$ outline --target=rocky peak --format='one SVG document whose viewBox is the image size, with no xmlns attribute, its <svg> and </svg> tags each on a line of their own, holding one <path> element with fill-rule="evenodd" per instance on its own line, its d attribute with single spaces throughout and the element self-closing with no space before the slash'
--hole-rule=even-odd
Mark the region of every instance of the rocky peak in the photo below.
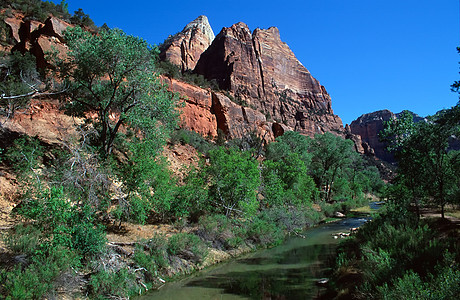
<svg viewBox="0 0 460 300">
<path fill-rule="evenodd" d="M 193 70 L 202 53 L 207 49 L 214 39 L 214 33 L 210 25 L 207 17 L 202 15 L 186 25 L 182 31 L 172 36 L 168 37 L 160 48 L 160 57 L 162 60 L 166 60 L 180 67 L 182 71 Z"/>
<path fill-rule="evenodd" d="M 331 105 L 331 99 L 326 90 L 297 59 L 294 54 L 287 45 L 281 41 L 279 30 L 274 26 L 267 29 L 256 29 L 252 34 L 246 24 L 240 22 L 230 27 L 223 28 L 206 51 L 202 55 L 195 68 L 195 72 L 204 76 L 209 80 L 217 80 L 220 88 L 228 91 L 235 99 L 237 103 L 242 103 L 264 114 L 270 120 L 285 124 L 289 128 L 308 135 L 330 131 L 343 134 L 344 130 L 341 119 L 332 112 Z"/>
<path fill-rule="evenodd" d="M 208 38 L 209 44 L 214 40 L 215 36 L 207 17 L 203 15 L 202 15 L 197 18 L 185 26 L 182 32 L 187 32 L 191 30 L 199 30 Z"/>
</svg>

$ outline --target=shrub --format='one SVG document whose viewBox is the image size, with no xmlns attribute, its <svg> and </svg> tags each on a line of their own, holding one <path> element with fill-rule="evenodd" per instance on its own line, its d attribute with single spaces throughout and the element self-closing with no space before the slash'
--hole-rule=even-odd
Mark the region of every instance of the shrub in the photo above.
<svg viewBox="0 0 460 300">
<path fill-rule="evenodd" d="M 209 151 L 216 146 L 204 138 L 199 134 L 195 132 L 184 129 L 180 129 L 175 131 L 171 135 L 170 142 L 173 144 L 177 144 L 179 143 L 184 144 L 188 144 L 194 147 L 198 151 L 206 155 L 207 155 Z"/>
<path fill-rule="evenodd" d="M 302 230 L 309 225 L 306 218 L 302 207 L 273 207 L 262 211 L 261 217 L 269 223 L 274 223 L 276 227 L 281 229 L 289 233 L 297 232 Z"/>
<path fill-rule="evenodd" d="M 115 272 L 102 270 L 95 274 L 91 276 L 89 282 L 89 286 L 91 290 L 91 294 L 96 295 L 103 295 L 107 297 L 114 298 L 120 298 L 125 297 L 125 298 L 137 290 L 136 279 L 134 274 L 129 272 L 127 269 L 123 268 Z"/>
<path fill-rule="evenodd" d="M 193 234 L 185 233 L 179 233 L 170 237 L 168 243 L 168 247 L 167 251 L 172 255 L 176 255 L 180 256 L 184 258 L 193 259 L 198 262 L 200 262 L 206 257 L 207 253 L 207 249 L 203 242 L 199 237 Z"/>
<path fill-rule="evenodd" d="M 149 240 L 140 242 L 138 246 L 136 247 L 133 258 L 136 263 L 140 266 L 146 269 L 149 276 L 152 277 L 156 274 L 159 269 L 166 268 L 168 265 L 168 255 L 167 251 L 168 247 L 168 242 L 165 236 L 160 234 L 156 234 Z"/>
<path fill-rule="evenodd" d="M 246 225 L 247 229 L 247 238 L 257 245 L 264 247 L 265 246 L 274 246 L 279 244 L 283 241 L 284 235 L 283 231 L 275 224 L 258 217 L 255 217 L 250 220 L 248 220 Z"/>
<path fill-rule="evenodd" d="M 245 231 L 242 231 L 237 221 L 230 219 L 223 215 L 218 214 L 216 215 L 209 215 L 201 217 L 199 221 L 199 234 L 206 240 L 211 241 L 214 247 L 219 248 L 225 248 L 227 249 L 236 248 L 241 245 L 244 241 L 245 235 Z"/>
<path fill-rule="evenodd" d="M 48 252 L 40 253 L 36 255 L 27 257 L 29 264 L 14 267 L 12 270 L 1 270 L 0 275 L 1 283 L 6 294 L 6 299 L 41 299 L 45 293 L 53 287 L 53 282 L 56 277 L 72 265 L 76 264 L 77 260 L 77 256 L 66 248 L 58 247 L 49 250 Z"/>
</svg>

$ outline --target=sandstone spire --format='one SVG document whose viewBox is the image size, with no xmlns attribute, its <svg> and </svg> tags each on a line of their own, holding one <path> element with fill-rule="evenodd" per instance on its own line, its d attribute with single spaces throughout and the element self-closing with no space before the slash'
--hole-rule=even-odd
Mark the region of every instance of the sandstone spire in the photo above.
<svg viewBox="0 0 460 300">
<path fill-rule="evenodd" d="M 180 67 L 182 71 L 193 70 L 202 53 L 207 49 L 214 39 L 214 33 L 206 16 L 202 15 L 186 25 L 182 31 L 172 36 L 168 37 L 160 48 L 160 57 L 162 60 L 166 60 Z"/>
</svg>

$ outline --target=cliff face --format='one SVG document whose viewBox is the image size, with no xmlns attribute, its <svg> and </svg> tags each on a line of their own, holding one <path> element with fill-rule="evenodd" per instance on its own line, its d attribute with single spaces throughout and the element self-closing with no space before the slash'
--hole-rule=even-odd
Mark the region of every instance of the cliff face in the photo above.
<svg viewBox="0 0 460 300">
<path fill-rule="evenodd" d="M 234 103 L 225 95 L 218 92 L 206 90 L 184 82 L 169 78 L 163 78 L 163 82 L 167 84 L 171 91 L 177 92 L 182 96 L 182 100 L 185 105 L 181 108 L 181 127 L 194 131 L 204 136 L 216 137 L 219 130 L 228 138 L 238 138 L 253 131 L 256 132 L 267 141 L 273 140 L 276 136 L 272 129 L 273 123 L 267 122 L 265 117 L 262 113 L 250 108 L 241 106 Z"/>
<path fill-rule="evenodd" d="M 218 130 L 222 131 L 228 138 L 237 138 L 254 131 L 268 142 L 287 131 L 294 130 L 306 135 L 312 136 L 316 133 L 332 132 L 354 141 L 356 150 L 361 153 L 365 152 L 359 137 L 344 129 L 340 118 L 334 114 L 331 108 L 331 99 L 326 90 L 297 59 L 288 46 L 281 41 L 278 29 L 274 27 L 265 30 L 257 28 L 252 34 L 246 24 L 238 23 L 222 30 L 215 39 L 206 16 L 200 16 L 177 34 L 168 38 L 162 46 L 161 57 L 181 67 L 183 71 L 194 69 L 194 72 L 216 80 L 223 91 L 219 92 L 203 89 L 168 77 L 162 80 L 169 85 L 171 91 L 178 92 L 182 95 L 185 106 L 181 108 L 182 113 L 181 120 L 182 127 L 195 131 L 205 136 L 217 136 Z M 44 23 L 24 19 L 22 15 L 18 14 L 5 20 L 14 42 L 13 51 L 30 52 L 36 56 L 38 68 L 47 66 L 44 53 L 53 48 L 58 50 L 60 55 L 65 55 L 66 47 L 61 34 L 70 24 L 52 17 Z"/>
<path fill-rule="evenodd" d="M 361 116 L 350 124 L 350 129 L 352 133 L 361 137 L 362 141 L 368 144 L 374 151 L 376 157 L 384 161 L 393 163 L 395 160 L 392 154 L 387 152 L 385 149 L 387 145 L 379 140 L 379 136 L 380 131 L 384 129 L 384 122 L 394 119 L 399 117 L 402 113 L 394 113 L 388 110 L 383 110 L 379 111 L 373 112 Z M 427 120 L 414 113 L 410 112 L 413 116 L 414 123 Z"/>
<path fill-rule="evenodd" d="M 384 122 L 396 118 L 395 114 L 388 110 L 382 110 L 371 113 L 365 114 L 361 116 L 350 124 L 351 133 L 361 136 L 362 141 L 368 143 L 374 150 L 375 156 L 380 159 L 389 162 L 395 162 L 393 155 L 389 153 L 385 150 L 386 144 L 380 141 L 378 135 L 380 131 L 384 129 Z"/>
<path fill-rule="evenodd" d="M 214 33 L 210 25 L 206 16 L 199 16 L 198 18 L 191 22 L 180 32 L 168 38 L 160 48 L 160 59 L 169 61 L 174 64 L 179 66 L 182 71 L 193 70 L 201 55 L 208 47 L 214 39 Z"/>
<path fill-rule="evenodd" d="M 297 59 L 288 46 L 281 41 L 278 29 L 274 27 L 265 30 L 257 28 L 252 34 L 247 25 L 241 22 L 227 28 L 223 28 L 211 45 L 202 55 L 195 68 L 195 72 L 204 75 L 208 80 L 217 80 L 220 88 L 229 91 L 237 101 L 263 113 L 268 120 L 283 124 L 292 130 L 295 130 L 307 135 L 329 131 L 344 135 L 344 131 L 341 119 L 332 113 L 331 104 L 331 99 L 326 90 Z"/>
<path fill-rule="evenodd" d="M 45 58 L 45 52 L 57 50 L 60 56 L 66 52 L 66 47 L 62 35 L 63 31 L 71 24 L 53 17 L 50 17 L 43 23 L 25 18 L 22 14 L 15 12 L 14 16 L 6 18 L 4 21 L 9 30 L 14 45 L 11 50 L 14 51 L 19 51 L 22 53 L 28 52 L 35 56 L 38 68 L 44 68 L 47 66 L 47 62 Z"/>
</svg>

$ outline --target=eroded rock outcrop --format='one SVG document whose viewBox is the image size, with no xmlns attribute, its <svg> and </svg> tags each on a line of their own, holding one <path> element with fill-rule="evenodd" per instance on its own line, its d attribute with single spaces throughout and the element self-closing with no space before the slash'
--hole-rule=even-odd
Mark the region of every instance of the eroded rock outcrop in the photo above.
<svg viewBox="0 0 460 300">
<path fill-rule="evenodd" d="M 4 22 L 9 30 L 14 46 L 12 47 L 12 51 L 19 51 L 22 53 L 28 52 L 35 56 L 38 69 L 39 68 L 45 68 L 48 63 L 45 57 L 45 53 L 51 51 L 57 51 L 60 56 L 65 55 L 66 49 L 67 49 L 64 43 L 63 32 L 70 24 L 64 21 L 54 17 L 50 17 L 43 23 L 25 17 L 21 14 L 17 13 L 12 17 L 5 18 Z"/>
<path fill-rule="evenodd" d="M 215 36 L 206 16 L 199 16 L 198 18 L 191 22 L 180 32 L 168 38 L 160 48 L 160 59 L 168 61 L 180 67 L 182 71 L 193 70 L 201 55 L 208 47 L 212 42 Z"/>
<path fill-rule="evenodd" d="M 171 91 L 179 93 L 184 104 L 181 108 L 181 127 L 194 131 L 204 136 L 217 137 L 219 129 L 227 138 L 239 138 L 252 131 L 256 132 L 267 141 L 275 139 L 274 133 L 271 128 L 275 125 L 271 122 L 268 122 L 262 113 L 250 108 L 238 105 L 231 101 L 229 97 L 221 93 L 200 88 L 193 85 L 169 78 L 165 77 L 161 80 L 168 85 Z"/>
<path fill-rule="evenodd" d="M 284 124 L 289 128 L 307 135 L 311 135 L 328 131 L 343 135 L 344 131 L 341 119 L 332 112 L 331 105 L 331 99 L 326 90 L 297 59 L 288 46 L 281 41 L 278 29 L 274 27 L 267 29 L 256 29 L 252 34 L 246 24 L 240 22 L 228 28 L 223 28 L 206 51 L 202 55 L 195 69 L 196 73 L 201 74 L 210 80 L 216 80 L 220 88 L 229 91 L 237 101 L 237 103 L 244 103 L 249 107 L 264 114 L 268 120 L 272 120 Z"/>
<path fill-rule="evenodd" d="M 350 129 L 352 133 L 361 137 L 362 141 L 366 142 L 374 151 L 376 157 L 382 160 L 389 162 L 394 162 L 394 158 L 392 154 L 391 154 L 385 150 L 386 144 L 380 141 L 378 136 L 380 131 L 384 129 L 384 122 L 396 118 L 395 114 L 388 110 L 382 110 L 362 115 L 357 119 L 353 121 L 350 125 Z"/>
</svg>

